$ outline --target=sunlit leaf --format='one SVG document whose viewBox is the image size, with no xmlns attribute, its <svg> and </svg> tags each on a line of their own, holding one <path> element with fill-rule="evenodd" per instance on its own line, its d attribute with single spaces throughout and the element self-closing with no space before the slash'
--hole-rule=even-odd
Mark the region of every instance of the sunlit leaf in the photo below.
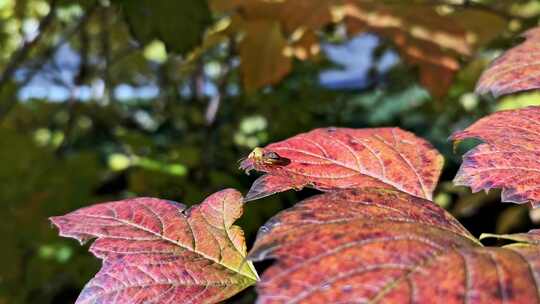
<svg viewBox="0 0 540 304">
<path fill-rule="evenodd" d="M 285 32 L 291 34 L 296 30 L 301 27 L 313 30 L 319 29 L 332 21 L 331 7 L 340 4 L 333 0 L 322 0 L 314 1 L 310 0 L 280 1 L 250 0 L 211 0 L 211 4 L 214 10 L 229 12 L 238 12 L 248 20 L 258 20 L 271 19 L 280 22 Z M 309 11 L 309 14 L 304 13 Z"/>
<path fill-rule="evenodd" d="M 453 134 L 451 138 L 457 142 L 469 138 L 477 138 L 484 142 L 465 154 L 462 165 L 454 180 L 455 184 L 471 187 L 473 192 L 495 188 L 502 188 L 502 200 L 506 202 L 523 203 L 529 202 L 536 208 L 540 203 L 540 165 L 538 161 L 540 154 L 539 146 L 540 140 L 540 107 L 530 107 L 517 110 L 501 111 L 481 119 L 465 130 Z"/>
<path fill-rule="evenodd" d="M 271 144 L 263 149 L 258 148 L 241 164 L 241 168 L 248 171 L 252 169 L 268 173 L 256 180 L 245 199 L 252 200 L 290 189 L 299 189 L 308 186 L 324 191 L 371 186 L 394 188 L 430 200 L 443 164 L 443 158 L 428 142 L 398 128 L 351 129 L 341 128 L 325 128 L 301 134 L 280 142 Z M 291 162 L 287 164 L 276 164 L 272 159 L 274 154 Z"/>
<path fill-rule="evenodd" d="M 265 271 L 257 287 L 259 303 L 430 303 L 436 300 L 442 303 L 528 303 L 538 301 L 537 280 L 540 274 L 540 247 L 524 244 L 499 248 L 482 247 L 459 223 L 442 209 L 429 201 L 392 190 L 372 189 L 362 189 L 323 194 L 304 201 L 272 218 L 260 231 L 249 258 L 256 261 L 275 258 L 275 263 Z"/>
<path fill-rule="evenodd" d="M 525 41 L 519 45 L 507 51 L 493 62 L 490 66 L 482 75 L 477 85 L 476 91 L 481 94 L 490 93 L 497 97 L 498 96 L 515 92 L 540 88 L 540 54 L 538 46 L 540 42 L 540 28 L 534 28 L 524 33 Z"/>
<path fill-rule="evenodd" d="M 485 43 L 498 35 L 506 26 L 505 20 L 499 16 L 490 12 L 474 9 L 458 10 L 442 14 L 438 6 L 426 1 L 417 1 L 417 3 L 403 3 L 392 1 L 369 1 L 347 0 L 343 1 L 323 0 L 316 1 L 308 0 L 265 1 L 259 0 L 238 0 L 232 1 L 212 0 L 213 9 L 221 12 L 235 13 L 252 22 L 259 20 L 274 21 L 279 23 L 286 36 L 292 37 L 288 50 L 291 54 L 300 59 L 307 59 L 312 51 L 294 43 L 295 34 L 303 31 L 312 32 L 318 30 L 331 23 L 343 23 L 351 36 L 360 32 L 372 32 L 390 40 L 396 45 L 408 63 L 419 66 L 420 82 L 436 97 L 445 96 L 460 66 L 459 57 L 472 55 L 478 45 Z M 319 46 L 313 41 L 309 41 L 310 49 L 317 50 Z M 251 52 L 259 55 L 260 50 L 252 47 Z M 251 23 L 246 23 L 245 27 L 248 32 Z"/>
<path fill-rule="evenodd" d="M 82 243 L 94 238 L 98 239 L 89 247 L 92 253 L 103 260 L 103 267 L 86 286 L 78 298 L 77 303 L 165 303 L 169 302 L 214 303 L 225 299 L 251 285 L 257 280 L 257 275 L 251 263 L 245 260 L 246 250 L 242 229 L 232 223 L 242 215 L 242 197 L 237 191 L 229 189 L 214 194 L 199 205 L 188 209 L 183 204 L 152 198 L 139 198 L 100 204 L 77 210 L 64 216 L 52 217 L 51 221 L 60 229 L 60 235 L 77 239 Z"/>
<path fill-rule="evenodd" d="M 393 41 L 409 64 L 419 65 L 420 81 L 434 96 L 440 97 L 446 94 L 460 65 L 457 55 L 470 56 L 478 43 L 489 41 L 504 28 L 505 23 L 499 16 L 476 10 L 468 10 L 445 15 L 440 14 L 435 6 L 398 3 L 389 4 L 371 3 L 365 3 L 361 1 L 351 1 L 344 9 L 345 18 L 349 31 L 354 33 L 367 31 L 374 32 Z M 489 26 L 479 26 L 479 24 L 489 24 Z"/>
<path fill-rule="evenodd" d="M 540 92 L 536 91 L 531 91 L 529 92 L 525 92 L 521 94 L 509 95 L 502 98 L 498 101 L 496 109 L 499 110 L 509 110 L 522 108 L 530 106 L 540 106 Z"/>
<path fill-rule="evenodd" d="M 240 52 L 242 79 L 245 87 L 248 91 L 252 91 L 267 85 L 276 83 L 289 73 L 291 68 L 291 58 L 287 58 L 284 53 L 286 45 L 286 40 L 283 36 L 279 23 L 269 20 L 262 20 L 258 21 L 248 21 L 246 24 L 246 34 L 240 45 Z"/>
</svg>

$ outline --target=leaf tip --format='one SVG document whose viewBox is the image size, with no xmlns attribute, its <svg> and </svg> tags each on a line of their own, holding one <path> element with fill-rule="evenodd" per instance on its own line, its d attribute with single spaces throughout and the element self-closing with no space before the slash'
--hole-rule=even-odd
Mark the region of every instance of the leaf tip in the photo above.
<svg viewBox="0 0 540 304">
<path fill-rule="evenodd" d="M 479 238 L 477 239 L 482 240 L 490 238 L 498 238 L 499 236 L 495 234 L 489 233 L 482 233 L 479 237 Z"/>
<path fill-rule="evenodd" d="M 56 227 L 59 231 L 59 234 L 62 235 L 64 216 L 53 216 L 48 218 L 49 222 L 50 221 L 52 227 Z"/>
<path fill-rule="evenodd" d="M 83 234 L 74 232 L 67 232 L 68 229 L 69 231 L 69 221 L 66 217 L 66 215 L 62 216 L 53 216 L 48 218 L 48 219 L 51 223 L 53 227 L 54 225 L 58 230 L 58 235 L 62 237 L 67 237 L 76 239 L 79 243 L 80 245 L 84 245 L 89 238 L 89 237 Z"/>
</svg>

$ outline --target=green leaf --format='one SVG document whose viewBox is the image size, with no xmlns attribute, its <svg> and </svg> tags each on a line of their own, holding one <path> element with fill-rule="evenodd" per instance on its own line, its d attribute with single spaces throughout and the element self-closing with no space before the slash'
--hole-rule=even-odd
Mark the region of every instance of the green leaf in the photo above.
<svg viewBox="0 0 540 304">
<path fill-rule="evenodd" d="M 122 9 L 127 22 L 134 37 L 142 44 L 147 44 L 156 39 L 162 40 L 165 44 L 168 50 L 184 54 L 188 52 L 202 42 L 202 37 L 206 28 L 211 22 L 211 15 L 207 2 L 203 0 L 188 0 L 178 1 L 156 0 L 141 0 L 137 1 L 129 0 L 117 0 L 115 1 Z"/>
</svg>

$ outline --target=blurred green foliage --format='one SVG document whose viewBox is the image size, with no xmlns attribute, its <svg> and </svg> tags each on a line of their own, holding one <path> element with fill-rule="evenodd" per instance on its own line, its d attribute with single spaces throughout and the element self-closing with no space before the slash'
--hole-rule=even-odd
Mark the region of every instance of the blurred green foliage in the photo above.
<svg viewBox="0 0 540 304">
<path fill-rule="evenodd" d="M 4 72 L 11 65 L 16 65 L 16 72 L 0 83 L 0 230 L 3 249 L 0 253 L 0 303 L 72 303 L 79 291 L 98 269 L 99 261 L 73 240 L 60 238 L 46 219 L 93 203 L 136 196 L 153 196 L 193 204 L 219 189 L 231 187 L 246 191 L 255 178 L 237 170 L 238 160 L 254 148 L 318 127 L 333 125 L 358 128 L 366 127 L 399 126 L 429 140 L 445 155 L 446 165 L 435 200 L 462 219 L 474 233 L 489 232 L 505 233 L 528 228 L 532 223 L 525 209 L 498 204 L 498 194 L 470 194 L 469 190 L 452 186 L 450 182 L 459 166 L 461 156 L 473 143 L 462 144 L 455 153 L 447 138 L 454 131 L 463 128 L 492 111 L 540 103 L 538 93 L 526 93 L 505 98 L 499 102 L 473 94 L 475 83 L 486 64 L 498 53 L 515 43 L 516 33 L 535 25 L 540 11 L 537 1 L 514 1 L 512 5 L 498 1 L 471 1 L 514 16 L 507 29 L 470 59 L 462 61 L 462 68 L 445 98 L 433 98 L 420 84 L 417 69 L 401 62 L 384 75 L 377 75 L 367 88 L 348 90 L 331 90 L 320 85 L 318 73 L 336 64 L 324 56 L 310 61 L 294 60 L 291 73 L 277 84 L 249 93 L 243 91 L 235 40 L 213 41 L 208 29 L 202 46 L 193 53 L 188 52 L 201 41 L 207 24 L 222 21 L 228 17 L 209 13 L 206 1 L 179 1 L 170 8 L 171 1 L 90 1 L 0 0 L 0 66 Z M 277 195 L 247 205 L 245 215 L 238 223 L 244 228 L 250 246 L 259 227 L 272 215 L 315 191 L 304 190 Z M 44 78 L 51 84 L 64 88 L 68 95 L 59 101 L 46 94 L 24 98 L 24 90 L 37 78 Z M 350 39 L 336 26 L 329 26 L 318 33 L 322 42 L 343 43 Z M 123 85 L 136 89 L 154 87 L 157 93 L 147 97 L 133 95 L 124 98 L 119 92 Z M 68 46 L 78 59 L 74 65 L 64 65 L 57 55 L 62 46 Z M 249 290 L 230 301 L 237 303 L 252 303 L 254 292 Z M 53 22 L 41 33 L 39 24 L 54 9 Z M 17 54 L 37 35 L 43 35 L 20 59 Z M 379 46 L 384 50 L 393 50 L 395 46 L 385 41 Z M 83 99 L 83 90 L 92 92 Z"/>
</svg>

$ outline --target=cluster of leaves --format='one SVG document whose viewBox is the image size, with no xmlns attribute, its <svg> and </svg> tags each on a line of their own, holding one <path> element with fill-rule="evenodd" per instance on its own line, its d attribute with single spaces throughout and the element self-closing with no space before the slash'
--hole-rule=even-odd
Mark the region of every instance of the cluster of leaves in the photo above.
<svg viewBox="0 0 540 304">
<path fill-rule="evenodd" d="M 316 36 L 317 31 L 330 24 L 342 24 L 351 36 L 364 32 L 374 32 L 393 42 L 408 62 L 419 67 L 421 83 L 428 88 L 433 95 L 440 97 L 446 94 L 460 65 L 458 56 L 471 56 L 475 48 L 497 36 L 506 27 L 506 20 L 495 14 L 473 8 L 457 10 L 449 9 L 447 13 L 441 15 L 439 5 L 445 3 L 434 3 L 430 1 L 418 1 L 414 3 L 398 3 L 394 1 L 308 1 L 252 1 L 248 0 L 226 1 L 215 0 L 214 5 L 215 9 L 227 12 L 236 12 L 232 17 L 232 27 L 237 30 L 243 30 L 247 32 L 241 51 L 242 69 L 245 85 L 248 89 L 260 87 L 280 80 L 289 73 L 291 66 L 290 62 L 293 57 L 303 60 L 316 56 L 320 49 Z M 265 59 L 262 65 L 259 59 L 261 54 Z M 303 12 L 311 12 L 307 20 Z M 281 50 L 286 47 L 290 56 Z M 281 67 L 275 70 L 274 66 Z"/>
<path fill-rule="evenodd" d="M 259 303 L 296 303 L 397 302 L 424 303 L 436 298 L 447 303 L 530 303 L 540 301 L 540 231 L 534 230 L 524 233 L 504 235 L 486 234 L 477 239 L 452 216 L 431 201 L 443 164 L 442 156 L 426 141 L 398 128 L 360 129 L 317 129 L 253 151 L 240 165 L 241 169 L 262 171 L 266 173 L 255 181 L 245 199 L 236 190 L 228 189 L 213 194 L 200 204 L 189 209 L 178 203 L 150 198 L 138 198 L 90 206 L 50 220 L 60 229 L 60 235 L 75 238 L 82 242 L 97 238 L 89 250 L 103 260 L 103 266 L 94 279 L 87 284 L 76 303 L 114 302 L 131 303 L 166 303 L 170 302 L 215 303 L 226 299 L 252 284 L 257 285 Z M 528 202 L 535 208 L 539 203 L 537 148 L 540 106 L 525 109 L 499 112 L 482 119 L 467 129 L 452 135 L 455 141 L 475 136 L 485 142 L 468 152 L 455 181 L 476 190 L 503 187 L 502 200 L 520 203 Z M 232 224 L 242 215 L 243 202 L 291 189 L 302 189 L 305 185 L 325 192 L 281 212 L 260 228 L 254 247 L 247 253 L 242 229 Z M 493 65 L 480 80 L 479 90 L 501 92 L 501 86 L 492 81 L 494 70 L 501 75 L 505 91 L 539 88 L 539 81 L 512 77 L 527 72 L 530 65 L 520 65 L 504 69 L 509 57 L 513 58 L 528 45 L 511 50 Z M 252 261 L 277 260 L 259 279 Z M 502 247 L 485 247 L 479 241 L 486 238 L 506 239 L 514 242 Z"/>
</svg>

